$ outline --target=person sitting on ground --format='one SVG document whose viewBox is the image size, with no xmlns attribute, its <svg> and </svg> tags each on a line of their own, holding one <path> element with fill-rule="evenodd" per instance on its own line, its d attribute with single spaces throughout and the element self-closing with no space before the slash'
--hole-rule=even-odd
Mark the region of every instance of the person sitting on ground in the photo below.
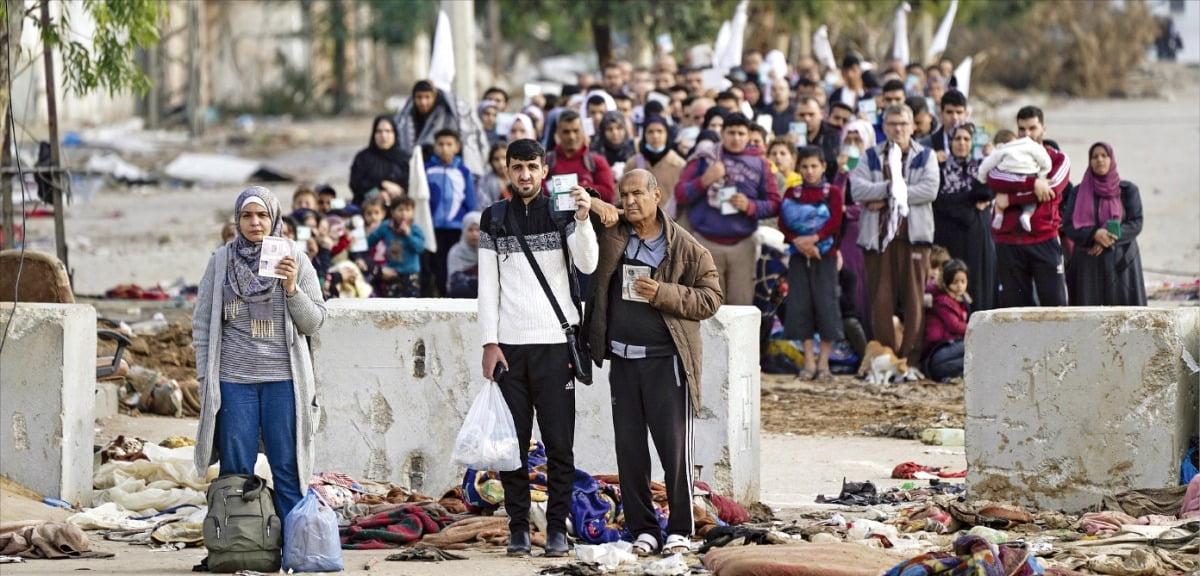
<svg viewBox="0 0 1200 576">
<path fill-rule="evenodd" d="M 301 184 L 295 191 L 292 198 L 292 213 L 302 210 L 317 210 L 319 199 L 314 190 L 309 184 Z"/>
<path fill-rule="evenodd" d="M 352 193 L 352 203 L 361 206 L 365 200 L 379 193 L 386 193 L 389 197 L 404 195 L 409 185 L 409 156 L 402 153 L 396 144 L 396 122 L 390 115 L 379 115 L 373 122 L 372 136 L 367 147 L 357 153 L 351 165 L 349 183 Z"/>
<path fill-rule="evenodd" d="M 302 209 L 293 213 L 293 218 L 298 222 L 298 231 L 302 230 L 305 232 L 299 232 L 297 240 L 302 243 L 322 286 L 326 275 L 331 265 L 331 250 L 333 243 L 328 237 L 328 224 L 324 216 L 315 210 L 307 209 Z"/>
<path fill-rule="evenodd" d="M 329 291 L 331 298 L 370 298 L 373 294 L 372 287 L 364 278 L 357 265 L 349 261 L 343 261 L 334 265 L 330 273 L 331 277 L 334 281 L 330 283 Z"/>
<path fill-rule="evenodd" d="M 1051 169 L 1051 159 L 1044 146 L 1028 137 L 1017 138 L 1015 133 L 1009 130 L 999 130 L 994 137 L 995 150 L 980 163 L 978 177 L 981 182 L 987 183 L 988 173 L 993 169 L 1016 178 L 1025 178 L 1029 177 L 1046 178 Z M 1035 203 L 1022 205 L 1019 217 L 1020 226 L 1027 232 L 1032 230 L 1032 215 L 1037 207 Z M 1004 208 L 998 208 L 993 216 L 992 229 L 1000 229 L 1003 222 Z"/>
<path fill-rule="evenodd" d="M 924 304 L 926 308 L 932 307 L 933 301 L 933 295 L 937 289 L 942 274 L 943 266 L 951 260 L 951 256 L 945 247 L 938 245 L 933 245 L 930 250 L 929 265 L 929 272 L 925 286 Z"/>
<path fill-rule="evenodd" d="M 944 265 L 933 296 L 933 305 L 926 319 L 923 354 L 926 376 L 935 381 L 944 381 L 962 376 L 966 332 L 971 300 L 967 292 L 968 276 L 967 268 L 963 260 L 953 259 Z"/>
<path fill-rule="evenodd" d="M 425 241 L 423 233 L 420 228 L 413 225 L 415 203 L 410 197 L 395 198 L 389 207 L 390 218 L 372 232 L 368 238 L 368 244 L 373 245 L 382 241 L 386 246 L 386 264 L 373 273 L 376 296 L 389 298 L 418 297 L 420 293 L 420 255 L 424 251 Z"/>
<path fill-rule="evenodd" d="M 476 211 L 466 214 L 462 220 L 463 232 L 461 238 L 450 250 L 447 263 L 447 271 L 449 275 L 448 297 L 455 298 L 476 298 L 478 291 L 478 258 L 480 231 L 479 226 L 481 213 Z"/>
<path fill-rule="evenodd" d="M 372 271 L 377 270 L 386 263 L 387 246 L 383 242 L 373 243 L 368 242 L 366 251 L 351 254 L 364 276 L 365 280 L 370 283 L 374 280 Z M 366 201 L 362 208 L 365 233 L 368 237 L 377 229 L 386 218 L 387 210 L 387 205 L 381 196 L 376 196 Z"/>
</svg>

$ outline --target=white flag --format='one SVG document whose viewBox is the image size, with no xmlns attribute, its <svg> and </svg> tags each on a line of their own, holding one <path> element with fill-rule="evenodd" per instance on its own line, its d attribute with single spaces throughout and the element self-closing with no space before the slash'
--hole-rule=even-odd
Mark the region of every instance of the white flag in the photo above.
<svg viewBox="0 0 1200 576">
<path fill-rule="evenodd" d="M 733 68 L 740 65 L 744 42 L 744 36 L 748 19 L 747 12 L 748 0 L 742 0 L 738 5 L 732 19 L 723 24 L 714 47 L 713 66 L 723 77 Z"/>
<path fill-rule="evenodd" d="M 425 240 L 425 251 L 435 254 L 438 250 L 430 203 L 431 192 L 427 180 L 421 146 L 413 146 L 413 150 L 410 160 L 410 173 L 408 193 L 415 203 L 414 218 L 414 225 L 422 230 Z"/>
<path fill-rule="evenodd" d="M 836 70 L 839 68 L 831 46 L 828 34 L 828 29 L 826 25 L 821 25 L 813 35 L 813 52 L 818 62 L 830 70 Z"/>
<path fill-rule="evenodd" d="M 911 7 L 907 2 L 903 2 L 896 10 L 894 22 L 894 44 L 892 53 L 892 57 L 906 64 L 910 62 L 909 53 L 909 47 L 907 25 L 907 13 L 911 11 Z"/>
<path fill-rule="evenodd" d="M 953 76 L 956 82 L 957 90 L 962 93 L 964 97 L 969 97 L 969 91 L 972 68 L 972 57 L 968 56 L 955 68 Z"/>
<path fill-rule="evenodd" d="M 456 73 L 453 40 L 450 23 L 447 15 L 444 11 L 440 11 L 438 17 L 432 49 L 432 54 L 429 69 L 429 80 L 438 88 L 444 91 L 450 92 Z"/>
<path fill-rule="evenodd" d="M 958 5 L 958 0 L 952 0 L 948 10 L 941 21 L 927 50 L 926 61 L 931 62 L 947 48 L 949 36 Z"/>
</svg>

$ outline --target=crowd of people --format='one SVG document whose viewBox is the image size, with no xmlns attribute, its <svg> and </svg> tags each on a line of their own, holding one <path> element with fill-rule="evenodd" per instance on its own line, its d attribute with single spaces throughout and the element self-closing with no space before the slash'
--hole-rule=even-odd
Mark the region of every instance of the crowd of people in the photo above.
<svg viewBox="0 0 1200 576">
<path fill-rule="evenodd" d="M 515 107 L 504 88 L 489 88 L 480 103 L 468 103 L 421 80 L 399 114 L 375 117 L 371 137 L 350 168 L 350 202 L 328 185 L 296 189 L 288 216 L 268 191 L 252 187 L 238 199 L 234 224 L 206 274 L 197 311 L 198 365 L 220 375 L 220 386 L 208 383 L 197 468 L 221 452 L 240 471 L 248 439 L 232 440 L 230 429 L 256 441 L 254 416 L 212 407 L 247 390 L 232 382 L 258 382 L 257 399 L 295 387 L 296 405 L 310 398 L 311 368 L 302 361 L 304 338 L 321 325 L 326 297 L 477 297 L 482 343 L 482 375 L 499 382 L 524 446 L 537 418 L 548 458 L 547 557 L 567 554 L 566 517 L 573 467 L 574 381 L 587 381 L 591 363 L 610 362 L 616 448 L 625 515 L 639 554 L 686 551 L 691 516 L 676 513 L 660 523 L 650 495 L 648 432 L 665 467 L 669 508 L 691 510 L 691 415 L 700 411 L 700 323 L 724 304 L 762 306 L 778 314 L 786 338 L 804 342 L 802 379 L 830 379 L 832 347 L 844 340 L 861 356 L 873 339 L 908 363 L 904 379 L 961 377 L 969 314 L 1001 306 L 1146 305 L 1137 241 L 1143 220 L 1138 188 L 1120 177 L 1112 145 L 1095 142 L 1077 186 L 1070 184 L 1070 159 L 1049 138 L 1043 110 L 1021 107 L 1011 128 L 989 135 L 971 121 L 971 109 L 946 60 L 928 67 L 896 61 L 875 65 L 849 53 L 838 70 L 822 69 L 811 57 L 770 72 L 752 50 L 721 84 L 662 55 L 653 70 L 618 61 L 605 64 L 599 79 L 586 73 L 554 95 L 537 94 Z M 524 467 L 502 472 L 512 555 L 530 553 L 528 475 Z M 267 234 L 292 238 L 298 247 L 274 285 L 251 274 L 259 241 Z M 308 448 L 266 437 L 272 468 Z M 786 281 L 762 296 L 764 259 L 786 265 Z M 246 365 L 246 357 L 275 351 L 292 363 Z M 291 433 L 310 424 L 297 408 Z M 280 499 L 298 498 L 285 488 Z"/>
<path fill-rule="evenodd" d="M 376 117 L 368 143 L 351 165 L 349 203 L 328 186 L 298 188 L 282 233 L 305 244 L 327 297 L 477 297 L 480 213 L 493 203 L 513 197 L 505 157 L 509 143 L 530 138 L 544 146 L 547 177 L 570 175 L 605 202 L 621 207 L 615 184 L 624 172 L 647 169 L 662 189 L 661 208 L 713 254 L 727 304 L 769 306 L 755 294 L 760 258 L 776 258 L 787 264 L 785 305 L 777 310 L 786 338 L 804 342 L 803 378 L 828 379 L 831 346 L 842 339 L 860 357 L 868 340 L 877 340 L 938 380 L 961 375 L 961 358 L 948 364 L 928 362 L 940 346 L 961 350 L 962 331 L 947 334 L 929 326 L 944 271 L 930 259 L 930 247 L 944 247 L 968 281 L 958 301 L 971 312 L 1011 306 L 1144 305 L 1146 299 L 1136 241 L 1142 221 L 1138 187 L 1120 179 L 1111 145 L 1095 142 L 1078 185 L 1070 184 L 1070 161 L 1049 138 L 1042 110 L 1022 107 L 1013 125 L 990 135 L 972 121 L 967 97 L 957 90 L 951 60 L 927 66 L 892 61 L 878 66 L 848 53 L 838 70 L 823 69 L 813 58 L 800 58 L 791 69 L 767 71 L 760 53 L 751 50 L 720 86 L 706 86 L 703 71 L 678 67 L 670 56 L 661 56 L 653 69 L 635 69 L 623 60 L 606 64 L 599 75 L 583 74 L 556 94 L 536 94 L 517 107 L 503 88 L 492 87 L 473 105 L 423 80 L 415 83 L 410 101 L 396 114 Z M 778 228 L 785 244 L 765 241 L 759 227 Z M 427 199 L 428 213 L 421 221 L 421 198 Z M 423 161 L 414 175 L 414 152 Z"/>
</svg>

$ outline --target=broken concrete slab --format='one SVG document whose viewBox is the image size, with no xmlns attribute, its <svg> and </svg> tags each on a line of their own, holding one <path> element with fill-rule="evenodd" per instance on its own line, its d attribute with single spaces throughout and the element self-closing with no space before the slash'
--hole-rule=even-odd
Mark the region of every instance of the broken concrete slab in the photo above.
<svg viewBox="0 0 1200 576">
<path fill-rule="evenodd" d="M 1195 357 L 1200 346 L 1200 308 L 1106 308 L 1025 308 L 989 311 L 973 315 L 968 329 L 965 366 L 966 446 L 969 491 L 974 498 L 1013 501 L 1042 508 L 1076 512 L 1100 503 L 1103 496 L 1129 490 L 1168 487 L 1178 483 L 1180 464 L 1190 437 L 1197 432 L 1197 378 L 1184 362 L 1185 350 Z"/>
</svg>

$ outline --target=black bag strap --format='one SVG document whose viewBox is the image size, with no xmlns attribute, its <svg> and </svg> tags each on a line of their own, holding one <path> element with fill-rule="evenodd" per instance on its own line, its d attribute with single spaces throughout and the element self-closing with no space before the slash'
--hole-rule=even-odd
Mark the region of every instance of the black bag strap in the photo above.
<svg viewBox="0 0 1200 576">
<path fill-rule="evenodd" d="M 509 220 L 511 221 L 512 231 L 528 260 L 530 265 L 553 309 L 559 321 L 564 333 L 569 333 L 571 328 L 548 283 L 529 246 L 516 220 L 511 211 L 507 211 Z"/>
</svg>

